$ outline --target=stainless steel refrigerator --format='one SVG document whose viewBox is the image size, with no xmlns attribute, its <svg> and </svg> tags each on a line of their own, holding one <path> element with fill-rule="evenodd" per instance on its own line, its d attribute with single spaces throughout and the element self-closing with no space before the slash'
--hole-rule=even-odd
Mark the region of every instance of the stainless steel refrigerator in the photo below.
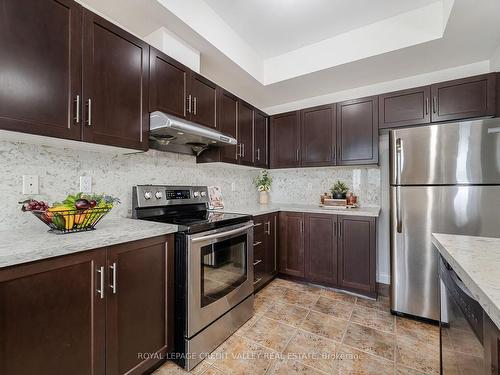
<svg viewBox="0 0 500 375">
<path fill-rule="evenodd" d="M 390 131 L 390 189 L 391 211 L 391 308 L 393 312 L 435 320 L 439 319 L 438 277 L 437 266 L 438 254 L 431 242 L 431 233 L 436 232 L 479 236 L 500 237 L 500 119 L 487 119 L 400 129 Z"/>
</svg>

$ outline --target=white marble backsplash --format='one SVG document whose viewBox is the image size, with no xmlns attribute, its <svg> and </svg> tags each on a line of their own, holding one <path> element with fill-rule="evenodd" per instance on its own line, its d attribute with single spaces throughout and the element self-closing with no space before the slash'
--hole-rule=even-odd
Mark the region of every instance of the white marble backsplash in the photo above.
<svg viewBox="0 0 500 375">
<path fill-rule="evenodd" d="M 155 184 L 216 185 L 221 187 L 225 203 L 229 207 L 255 204 L 258 200 L 258 194 L 252 182 L 259 172 L 258 169 L 219 163 L 215 164 L 197 164 L 193 156 L 169 153 L 151 150 L 146 153 L 122 155 L 68 149 L 0 140 L 0 193 L 3 203 L 3 209 L 0 218 L 0 230 L 36 225 L 43 226 L 33 215 L 21 212 L 18 201 L 28 198 L 22 194 L 22 175 L 38 175 L 40 179 L 40 194 L 32 198 L 51 202 L 64 199 L 66 195 L 79 191 L 79 176 L 92 176 L 92 191 L 99 193 L 105 192 L 121 199 L 122 204 L 117 206 L 109 215 L 116 217 L 131 217 L 131 187 L 138 184 Z M 274 170 L 270 172 L 274 179 L 271 192 L 271 202 L 313 204 L 318 203 L 320 194 L 328 190 L 339 179 L 345 182 L 359 197 L 359 202 L 365 206 L 378 206 L 380 198 L 380 170 L 376 167 L 351 168 L 347 167 L 331 167 L 327 168 L 309 168 Z M 234 181 L 235 191 L 230 190 Z"/>
<path fill-rule="evenodd" d="M 319 197 L 326 192 L 330 193 L 330 188 L 334 185 L 337 180 L 344 182 L 354 194 L 358 196 L 358 202 L 364 206 L 380 206 L 380 171 L 379 167 L 315 167 L 311 168 L 304 168 L 272 170 L 271 173 L 273 180 L 270 195 L 272 202 L 307 204 L 315 204 L 319 203 Z"/>
<path fill-rule="evenodd" d="M 115 156 L 111 154 L 58 148 L 31 144 L 0 141 L 0 193 L 3 203 L 3 208 L 0 218 L 0 230 L 29 225 L 45 225 L 32 215 L 21 211 L 18 202 L 28 197 L 22 195 L 22 175 L 38 175 L 40 179 L 40 194 L 32 197 L 38 200 L 46 200 L 50 202 L 64 199 L 68 193 L 74 194 L 79 191 L 79 175 L 91 176 L 93 192 L 110 194 L 121 199 L 122 203 L 116 206 L 109 215 L 116 217 L 131 217 L 131 208 L 132 186 L 139 184 L 204 185 L 217 185 L 221 187 L 225 202 L 229 205 L 239 205 L 243 202 L 257 202 L 258 194 L 253 186 L 253 180 L 259 171 L 255 169 L 219 163 L 215 164 L 196 164 L 196 160 L 193 156 L 161 152 L 153 150 L 143 153 Z M 231 191 L 231 185 L 234 181 L 235 191 Z"/>
</svg>

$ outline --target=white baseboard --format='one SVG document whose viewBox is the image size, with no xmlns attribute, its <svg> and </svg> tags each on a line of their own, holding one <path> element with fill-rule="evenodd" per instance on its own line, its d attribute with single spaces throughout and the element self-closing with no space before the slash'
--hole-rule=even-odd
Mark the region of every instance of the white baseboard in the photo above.
<svg viewBox="0 0 500 375">
<path fill-rule="evenodd" d="M 386 273 L 379 273 L 377 276 L 377 282 L 380 283 L 386 284 L 390 284 L 390 275 Z"/>
</svg>

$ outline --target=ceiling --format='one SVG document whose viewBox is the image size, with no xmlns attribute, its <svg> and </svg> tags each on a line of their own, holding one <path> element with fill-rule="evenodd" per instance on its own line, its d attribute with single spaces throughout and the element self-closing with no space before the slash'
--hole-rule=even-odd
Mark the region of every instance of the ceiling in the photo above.
<svg viewBox="0 0 500 375">
<path fill-rule="evenodd" d="M 281 0 L 76 0 L 139 36 L 144 37 L 164 26 L 201 53 L 201 73 L 240 97 L 272 114 L 315 98 L 342 92 L 355 93 L 358 88 L 381 84 L 443 70 L 450 70 L 470 64 L 481 72 L 485 70 L 484 62 L 489 60 L 500 45 L 500 1 L 494 0 Z"/>
<path fill-rule="evenodd" d="M 421 7 L 437 1 L 435 0 L 387 0 L 383 1 L 363 0 L 247 0 L 205 0 L 208 5 L 243 39 L 263 58 L 273 57 L 338 35 Z"/>
</svg>

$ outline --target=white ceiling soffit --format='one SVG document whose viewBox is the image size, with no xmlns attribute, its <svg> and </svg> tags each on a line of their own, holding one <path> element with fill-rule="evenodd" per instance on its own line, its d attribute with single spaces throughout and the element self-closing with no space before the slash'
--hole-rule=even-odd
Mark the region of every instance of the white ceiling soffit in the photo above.
<svg viewBox="0 0 500 375">
<path fill-rule="evenodd" d="M 258 0 L 254 1 L 238 0 L 156 0 L 230 59 L 263 85 L 269 85 L 335 67 L 442 38 L 455 0 L 386 0 L 382 2 L 363 0 L 344 1 L 340 0 Z"/>
</svg>

